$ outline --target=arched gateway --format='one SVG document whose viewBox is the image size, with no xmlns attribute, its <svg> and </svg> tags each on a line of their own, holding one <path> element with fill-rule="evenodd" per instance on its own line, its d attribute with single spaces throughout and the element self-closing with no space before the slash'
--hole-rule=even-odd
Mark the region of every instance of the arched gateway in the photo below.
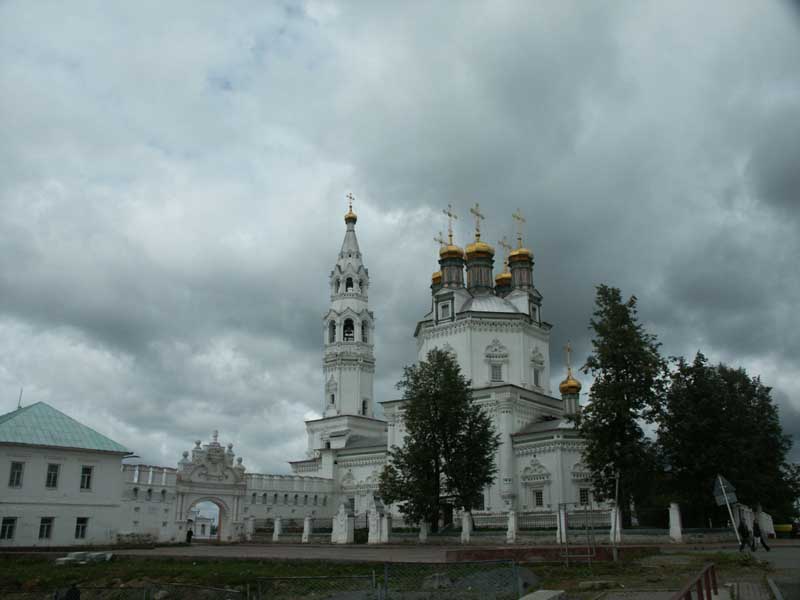
<svg viewBox="0 0 800 600">
<path fill-rule="evenodd" d="M 190 521 L 192 507 L 201 502 L 213 502 L 219 509 L 217 541 L 232 541 L 240 539 L 245 533 L 243 512 L 247 486 L 244 468 L 241 457 L 234 461 L 233 445 L 229 443 L 226 450 L 218 441 L 218 432 L 214 431 L 211 442 L 201 446 L 201 441 L 196 441 L 190 457 L 188 451 L 184 452 L 177 471 L 176 488 L 177 503 L 176 512 L 179 538 L 185 536 Z"/>
</svg>

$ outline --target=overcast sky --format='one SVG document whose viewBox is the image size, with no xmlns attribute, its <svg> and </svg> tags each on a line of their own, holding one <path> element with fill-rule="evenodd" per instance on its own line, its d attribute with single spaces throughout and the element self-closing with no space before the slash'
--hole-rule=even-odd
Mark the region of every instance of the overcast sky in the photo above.
<svg viewBox="0 0 800 600">
<path fill-rule="evenodd" d="M 774 388 L 784 427 L 800 443 L 800 24 L 796 5 L 768 1 L 458 2 L 30 2 L 0 2 L 0 413 L 14 408 L 22 385 L 26 404 L 43 400 L 133 449 L 146 461 L 174 466 L 182 451 L 217 428 L 251 470 L 283 472 L 306 452 L 304 419 L 318 415 L 324 399 L 321 371 L 322 316 L 328 306 L 328 278 L 344 233 L 345 193 L 355 194 L 359 241 L 372 279 L 370 301 L 376 317 L 376 400 L 392 399 L 402 366 L 415 360 L 414 326 L 428 309 L 430 273 L 437 269 L 434 235 L 446 226 L 440 210 L 450 202 L 461 215 L 456 241 L 468 242 L 467 207 L 479 201 L 485 213 L 484 238 L 493 243 L 514 231 L 510 214 L 519 207 L 527 217 L 525 239 L 536 255 L 535 282 L 544 296 L 543 315 L 552 325 L 553 387 L 563 375 L 562 345 L 571 338 L 578 361 L 588 355 L 594 286 L 605 282 L 639 298 L 641 317 L 670 355 L 704 352 L 711 360 L 744 366 Z"/>
</svg>

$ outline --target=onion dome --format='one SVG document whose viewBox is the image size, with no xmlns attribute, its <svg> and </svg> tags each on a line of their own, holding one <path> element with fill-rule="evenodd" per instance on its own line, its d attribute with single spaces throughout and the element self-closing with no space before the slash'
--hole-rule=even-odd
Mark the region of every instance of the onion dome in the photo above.
<svg viewBox="0 0 800 600">
<path fill-rule="evenodd" d="M 441 246 L 439 253 L 440 259 L 453 258 L 464 259 L 464 253 L 463 249 L 456 245 L 451 243 Z"/>
<path fill-rule="evenodd" d="M 509 253 L 509 262 L 513 262 L 517 261 L 526 260 L 533 261 L 533 255 L 532 251 L 526 248 L 520 246 Z"/>
<path fill-rule="evenodd" d="M 510 286 L 512 281 L 512 274 L 508 271 L 504 271 L 500 273 L 495 277 L 495 282 L 497 287 Z"/>
<path fill-rule="evenodd" d="M 482 256 L 493 257 L 495 252 L 493 247 L 485 242 L 481 241 L 478 237 L 476 241 L 470 244 L 466 248 L 466 255 L 468 260 L 472 258 Z"/>
<path fill-rule="evenodd" d="M 431 276 L 431 281 L 432 285 L 441 285 L 442 281 L 442 272 L 440 271 L 435 271 Z"/>
<path fill-rule="evenodd" d="M 561 382 L 559 386 L 560 393 L 563 395 L 570 395 L 579 394 L 581 388 L 581 384 L 578 380 L 574 378 L 572 374 L 571 367 L 569 367 L 566 379 Z"/>
<path fill-rule="evenodd" d="M 357 215 L 352 210 L 352 206 L 351 206 L 346 214 L 345 213 L 344 219 L 345 223 L 349 224 L 350 223 L 356 223 L 357 219 Z"/>
</svg>

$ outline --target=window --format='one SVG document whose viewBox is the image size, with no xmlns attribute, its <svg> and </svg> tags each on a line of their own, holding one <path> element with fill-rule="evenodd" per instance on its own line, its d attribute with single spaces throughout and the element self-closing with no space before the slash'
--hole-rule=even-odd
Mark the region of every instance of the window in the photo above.
<svg viewBox="0 0 800 600">
<path fill-rule="evenodd" d="M 278 495 L 279 494 L 275 493 L 273 499 L 273 504 L 278 504 Z"/>
<path fill-rule="evenodd" d="M 167 493 L 166 490 L 161 490 L 160 494 L 161 498 L 161 503 L 166 502 L 166 497 Z"/>
<path fill-rule="evenodd" d="M 334 343 L 336 340 L 336 325 L 335 323 L 332 319 L 329 323 L 328 334 L 328 339 L 329 343 Z"/>
<path fill-rule="evenodd" d="M 335 394 L 330 394 L 330 404 L 333 405 L 335 404 Z"/>
<path fill-rule="evenodd" d="M 541 490 L 535 490 L 534 493 L 534 505 L 537 507 L 543 507 L 544 503 L 543 500 L 543 491 Z"/>
<path fill-rule="evenodd" d="M 86 537 L 88 526 L 88 517 L 79 517 L 76 519 L 75 534 L 75 539 L 85 539 Z"/>
<path fill-rule="evenodd" d="M 502 381 L 502 365 L 496 365 L 492 364 L 491 367 L 491 381 L 497 382 Z"/>
<path fill-rule="evenodd" d="M 318 502 L 318 496 L 316 495 L 314 495 L 313 500 L 313 505 L 316 506 L 317 506 Z"/>
<path fill-rule="evenodd" d="M 24 462 L 12 462 L 11 467 L 8 486 L 14 488 L 18 488 L 22 486 L 24 466 Z"/>
<path fill-rule="evenodd" d="M 303 503 L 304 505 L 308 505 L 308 495 L 304 495 L 304 499 Z"/>
<path fill-rule="evenodd" d="M 298 505 L 298 494 L 295 494 L 294 497 L 294 505 Z"/>
<path fill-rule="evenodd" d="M 151 501 L 152 499 L 152 489 L 148 489 L 146 493 L 146 499 L 147 501 Z"/>
<path fill-rule="evenodd" d="M 326 441 L 325 443 L 325 447 L 326 449 L 330 449 L 331 447 L 331 443 L 330 441 Z"/>
<path fill-rule="evenodd" d="M 354 287 L 353 280 L 350 276 L 346 279 L 345 286 L 345 292 L 352 292 Z"/>
<path fill-rule="evenodd" d="M 440 304 L 440 318 L 442 319 L 446 319 L 450 318 L 450 303 Z"/>
<path fill-rule="evenodd" d="M 0 539 L 5 540 L 10 540 L 14 539 L 17 517 L 3 517 L 0 526 Z"/>
<path fill-rule="evenodd" d="M 362 410 L 361 414 L 363 415 L 367 415 L 368 409 L 368 400 L 364 399 L 363 401 L 362 399 Z"/>
<path fill-rule="evenodd" d="M 38 538 L 41 539 L 50 539 L 52 536 L 52 532 L 54 517 L 42 517 L 40 520 L 40 524 Z"/>
<path fill-rule="evenodd" d="M 340 279 L 337 278 L 335 281 L 335 286 L 334 293 L 339 293 L 340 285 Z"/>
<path fill-rule="evenodd" d="M 326 506 L 327 504 L 327 496 L 323 496 L 322 503 L 323 506 Z"/>
<path fill-rule="evenodd" d="M 201 535 L 205 535 L 206 531 L 206 526 L 205 524 L 201 524 Z"/>
<path fill-rule="evenodd" d="M 289 501 L 289 497 L 288 494 L 284 494 L 284 498 L 283 500 L 285 505 L 288 505 Z"/>
<path fill-rule="evenodd" d="M 46 478 L 46 488 L 51 488 L 49 489 L 57 488 L 58 484 L 58 480 L 60 468 L 60 464 L 48 464 Z"/>
<path fill-rule="evenodd" d="M 263 493 L 262 496 L 262 504 L 265 505 L 266 505 L 268 501 L 268 497 L 266 493 Z"/>
<path fill-rule="evenodd" d="M 540 387 L 540 369 L 538 368 L 534 368 L 533 371 L 533 380 L 534 386 L 539 387 Z"/>
<path fill-rule="evenodd" d="M 89 466 L 82 466 L 81 471 L 80 490 L 91 490 L 92 481 L 93 467 Z"/>
<path fill-rule="evenodd" d="M 132 492 L 134 501 L 135 500 L 138 499 L 139 488 L 133 488 Z"/>
<path fill-rule="evenodd" d="M 251 504 L 256 504 L 257 502 L 257 495 L 256 493 L 252 493 L 251 500 Z"/>
<path fill-rule="evenodd" d="M 363 321 L 361 327 L 361 340 L 364 344 L 368 342 L 368 325 L 367 321 Z"/>
<path fill-rule="evenodd" d="M 590 490 L 587 488 L 579 488 L 579 501 L 581 505 L 588 505 L 590 498 Z"/>
<path fill-rule="evenodd" d="M 355 336 L 354 331 L 354 324 L 352 319 L 345 319 L 343 327 L 343 341 L 354 341 Z"/>
</svg>

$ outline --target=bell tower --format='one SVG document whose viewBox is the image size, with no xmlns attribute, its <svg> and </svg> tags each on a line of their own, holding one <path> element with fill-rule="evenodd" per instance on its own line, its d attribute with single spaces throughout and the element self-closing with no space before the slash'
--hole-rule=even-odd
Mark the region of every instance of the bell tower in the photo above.
<svg viewBox="0 0 800 600">
<path fill-rule="evenodd" d="M 368 306 L 369 274 L 363 262 L 355 231 L 357 216 L 352 209 L 353 195 L 348 193 L 349 208 L 344 217 L 346 228 L 344 239 L 335 265 L 330 275 L 330 307 L 323 320 L 324 334 L 324 348 L 323 369 L 325 382 L 323 412 L 324 417 L 332 417 L 340 415 L 357 415 L 373 417 L 373 381 L 375 362 L 373 354 L 374 316 Z"/>
</svg>

